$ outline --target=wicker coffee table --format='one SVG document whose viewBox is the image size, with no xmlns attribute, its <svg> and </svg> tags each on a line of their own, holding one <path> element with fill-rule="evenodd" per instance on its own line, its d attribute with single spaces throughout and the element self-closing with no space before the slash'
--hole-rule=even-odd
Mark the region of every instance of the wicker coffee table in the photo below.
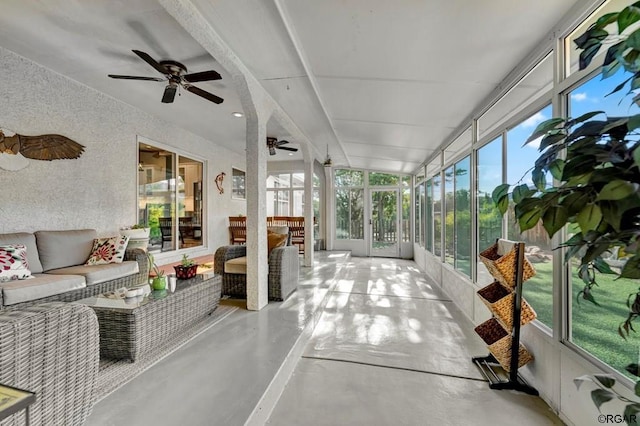
<svg viewBox="0 0 640 426">
<path fill-rule="evenodd" d="M 93 308 L 98 318 L 100 334 L 100 356 L 106 358 L 135 360 L 141 355 L 151 350 L 167 338 L 203 319 L 217 308 L 221 295 L 222 280 L 219 275 L 198 275 L 191 279 L 178 281 L 175 292 L 171 293 L 167 290 L 152 292 L 147 296 L 129 299 L 114 299 L 101 295 L 72 302 L 88 305 Z"/>
</svg>

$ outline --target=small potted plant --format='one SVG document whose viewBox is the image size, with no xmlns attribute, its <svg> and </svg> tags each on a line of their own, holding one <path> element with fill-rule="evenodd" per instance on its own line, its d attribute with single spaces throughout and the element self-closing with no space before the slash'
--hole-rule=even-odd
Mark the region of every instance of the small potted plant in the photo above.
<svg viewBox="0 0 640 426">
<path fill-rule="evenodd" d="M 196 274 L 198 266 L 194 260 L 190 259 L 187 254 L 183 254 L 182 260 L 180 265 L 173 266 L 176 272 L 176 277 L 179 279 L 188 279 L 193 278 Z"/>
<path fill-rule="evenodd" d="M 121 235 L 129 236 L 129 242 L 127 247 L 130 249 L 137 248 L 142 249 L 146 251 L 149 243 L 150 228 L 143 224 L 135 224 L 135 225 L 124 227 L 119 230 Z"/>
<path fill-rule="evenodd" d="M 151 267 L 155 275 L 152 280 L 152 284 L 151 285 L 153 290 L 164 290 L 166 287 L 166 277 L 164 271 L 158 267 L 158 266 L 155 262 L 153 255 L 150 253 L 148 253 L 148 256 Z"/>
</svg>

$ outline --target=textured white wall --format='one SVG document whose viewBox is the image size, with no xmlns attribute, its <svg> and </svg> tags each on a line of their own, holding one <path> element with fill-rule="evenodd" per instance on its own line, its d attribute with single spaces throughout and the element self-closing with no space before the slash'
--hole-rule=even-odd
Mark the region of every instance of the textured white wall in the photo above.
<svg viewBox="0 0 640 426">
<path fill-rule="evenodd" d="M 0 169 L 0 233 L 49 229 L 96 228 L 100 234 L 109 233 L 124 225 L 136 223 L 137 135 L 170 146 L 175 146 L 180 152 L 207 161 L 207 202 L 209 222 L 208 242 L 209 252 L 228 242 L 227 217 L 246 210 L 244 201 L 231 200 L 231 164 L 244 167 L 246 157 L 163 121 L 58 74 L 0 47 L 0 68 L 3 77 L 0 81 L 0 127 L 27 135 L 54 133 L 65 135 L 86 147 L 83 156 L 76 160 L 39 161 L 31 160 L 28 168 L 13 172 Z M 227 175 L 224 183 L 225 193 L 220 196 L 212 179 L 223 170 Z"/>
</svg>

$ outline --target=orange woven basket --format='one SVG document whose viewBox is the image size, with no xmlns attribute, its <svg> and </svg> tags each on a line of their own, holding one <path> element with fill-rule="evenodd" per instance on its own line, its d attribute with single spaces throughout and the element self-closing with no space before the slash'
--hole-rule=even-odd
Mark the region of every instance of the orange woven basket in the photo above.
<svg viewBox="0 0 640 426">
<path fill-rule="evenodd" d="M 488 346 L 489 350 L 505 371 L 510 372 L 512 337 L 509 335 Z M 519 344 L 518 357 L 518 369 L 534 359 L 533 355 L 529 352 L 523 344 Z"/>
<path fill-rule="evenodd" d="M 495 243 L 483 251 L 479 254 L 480 259 L 494 278 L 508 289 L 513 290 L 515 286 L 515 275 L 517 263 L 517 246 L 515 246 L 507 253 L 503 255 L 498 255 L 498 244 Z M 523 269 L 523 282 L 529 279 L 535 275 L 535 270 L 529 261 L 525 258 Z"/>
<path fill-rule="evenodd" d="M 496 281 L 491 284 L 477 291 L 477 293 L 480 299 L 507 330 L 513 330 L 513 311 L 515 294 L 509 291 L 502 285 Z M 523 298 L 521 304 L 521 326 L 532 321 L 537 317 L 536 313 L 526 300 Z"/>
<path fill-rule="evenodd" d="M 492 318 L 484 322 L 474 328 L 475 332 L 481 337 L 485 344 L 490 345 L 510 335 L 499 322 L 494 318 Z"/>
</svg>

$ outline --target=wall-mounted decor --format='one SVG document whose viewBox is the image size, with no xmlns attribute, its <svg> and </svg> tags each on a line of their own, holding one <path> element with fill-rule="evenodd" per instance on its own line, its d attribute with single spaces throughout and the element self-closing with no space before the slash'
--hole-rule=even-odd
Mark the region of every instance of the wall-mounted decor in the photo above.
<svg viewBox="0 0 640 426">
<path fill-rule="evenodd" d="M 53 134 L 49 134 L 34 136 L 26 136 L 0 129 L 0 168 L 7 170 L 14 171 L 25 168 L 29 164 L 27 159 L 40 160 L 48 161 L 62 159 L 75 159 L 80 157 L 84 150 L 84 146 L 64 136 Z"/>
<path fill-rule="evenodd" d="M 224 193 L 223 182 L 224 178 L 226 175 L 226 173 L 222 172 L 218 174 L 215 179 L 216 186 L 219 191 L 219 194 L 223 194 Z"/>
</svg>

